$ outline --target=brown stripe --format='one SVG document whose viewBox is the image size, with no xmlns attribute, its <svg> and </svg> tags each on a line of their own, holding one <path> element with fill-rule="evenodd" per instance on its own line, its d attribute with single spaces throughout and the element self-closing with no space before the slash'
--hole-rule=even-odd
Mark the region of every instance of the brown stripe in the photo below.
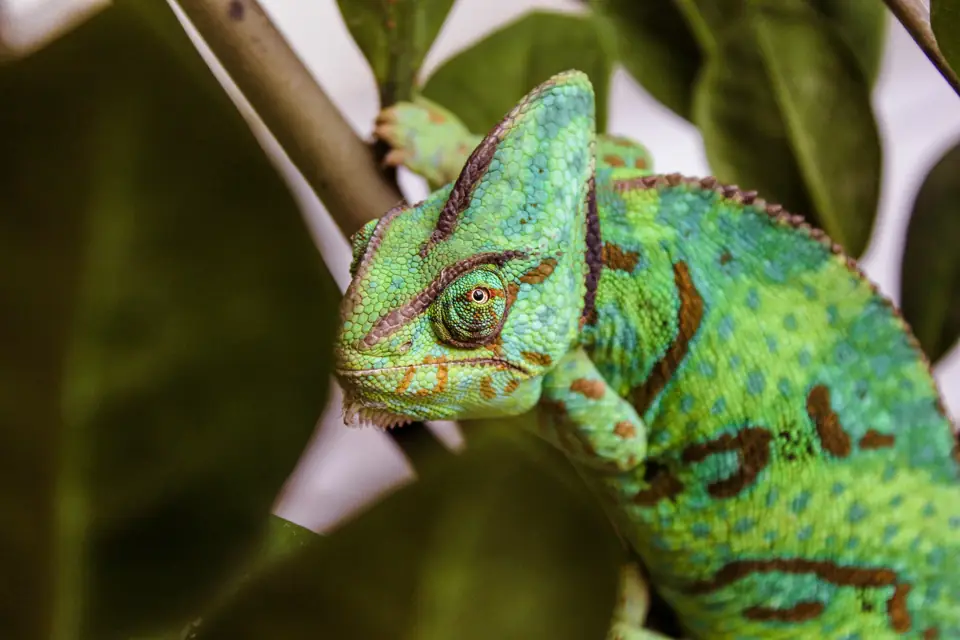
<svg viewBox="0 0 960 640">
<path fill-rule="evenodd" d="M 837 415 L 833 410 L 830 401 L 830 391 L 825 385 L 816 385 L 809 392 L 806 405 L 808 415 L 815 424 L 818 435 L 824 449 L 833 455 L 843 459 L 851 453 L 851 441 L 849 435 L 844 431 Z"/>
<path fill-rule="evenodd" d="M 687 593 L 699 595 L 714 592 L 756 573 L 779 572 L 793 574 L 814 574 L 825 581 L 840 586 L 846 586 L 858 588 L 876 588 L 896 585 L 895 590 L 887 604 L 887 610 L 891 625 L 895 631 L 902 633 L 911 630 L 911 620 L 906 601 L 911 585 L 897 582 L 896 574 L 892 570 L 885 568 L 866 568 L 839 565 L 831 561 L 815 560 L 800 558 L 776 558 L 767 560 L 736 560 L 722 567 L 711 580 L 700 581 L 690 584 L 686 589 Z"/>
<path fill-rule="evenodd" d="M 901 634 L 910 631 L 912 625 L 909 611 L 907 607 L 907 598 L 911 589 L 911 585 L 902 583 L 897 585 L 893 594 L 887 604 L 887 610 L 893 629 Z"/>
<path fill-rule="evenodd" d="M 588 269 L 585 284 L 584 304 L 580 321 L 581 328 L 596 321 L 595 304 L 597 289 L 602 270 L 602 243 L 600 222 L 597 210 L 595 178 L 592 174 L 588 181 L 588 188 L 586 206 L 586 213 L 585 258 Z"/>
<path fill-rule="evenodd" d="M 702 320 L 704 309 L 703 300 L 692 281 L 686 262 L 680 261 L 673 266 L 675 284 L 679 298 L 677 335 L 663 356 L 653 367 L 645 383 L 636 389 L 633 395 L 633 405 L 641 416 L 646 412 L 677 370 L 688 351 L 690 341 L 696 333 Z"/>
<path fill-rule="evenodd" d="M 578 393 L 589 399 L 597 400 L 603 397 L 606 387 L 604 382 L 597 380 L 591 380 L 584 378 L 580 378 L 573 381 L 570 386 L 570 392 Z"/>
<path fill-rule="evenodd" d="M 762 606 L 753 606 L 743 611 L 743 616 L 751 620 L 786 622 L 801 622 L 813 619 L 821 615 L 825 609 L 823 603 L 815 601 L 799 602 L 792 607 L 784 609 L 769 608 Z"/>
<path fill-rule="evenodd" d="M 549 366 L 552 362 L 552 358 L 547 354 L 529 351 L 524 351 L 520 353 L 524 359 L 532 364 L 539 366 Z"/>
<path fill-rule="evenodd" d="M 627 251 L 615 244 L 611 243 L 604 243 L 602 250 L 602 262 L 605 267 L 615 270 L 621 270 L 630 273 L 637 265 L 639 261 L 639 252 Z"/>
<path fill-rule="evenodd" d="M 641 506 L 650 507 L 654 506 L 663 499 L 672 500 L 682 493 L 684 487 L 682 483 L 667 466 L 651 459 L 646 461 L 644 469 L 644 479 L 650 486 L 646 489 L 640 491 L 633 497 L 633 502 Z"/>
<path fill-rule="evenodd" d="M 542 284 L 553 272 L 557 264 L 557 260 L 553 258 L 545 258 L 537 265 L 529 270 L 519 277 L 519 281 L 526 284 Z"/>
<path fill-rule="evenodd" d="M 369 349 L 422 314 L 447 286 L 465 273 L 478 266 L 486 264 L 494 264 L 501 266 L 510 260 L 523 257 L 523 252 L 510 250 L 500 253 L 483 253 L 475 255 L 443 268 L 438 276 L 427 286 L 402 306 L 379 318 L 364 338 L 356 345 L 359 350 Z M 489 337 L 491 341 L 497 337 L 495 333 Z"/>
<path fill-rule="evenodd" d="M 762 470 L 769 464 L 772 435 L 767 429 L 760 427 L 745 427 L 733 434 L 726 433 L 713 440 L 688 446 L 682 453 L 682 460 L 687 463 L 700 462 L 714 454 L 737 451 L 739 462 L 738 470 L 728 478 L 715 481 L 707 485 L 708 492 L 715 498 L 729 498 L 737 495 L 754 482 Z"/>
<path fill-rule="evenodd" d="M 867 450 L 893 447 L 895 443 L 895 436 L 892 434 L 883 434 L 873 429 L 869 429 L 859 442 L 860 448 Z"/>
</svg>

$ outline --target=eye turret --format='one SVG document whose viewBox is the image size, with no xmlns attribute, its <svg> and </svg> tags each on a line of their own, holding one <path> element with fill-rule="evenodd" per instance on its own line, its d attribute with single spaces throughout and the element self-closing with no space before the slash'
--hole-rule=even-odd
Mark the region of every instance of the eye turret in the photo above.
<svg viewBox="0 0 960 640">
<path fill-rule="evenodd" d="M 479 268 L 462 276 L 446 287 L 431 308 L 431 317 L 438 336 L 444 341 L 454 346 L 468 348 L 481 346 L 487 344 L 497 337 L 502 327 L 506 308 L 506 296 L 504 284 L 494 268 Z"/>
</svg>

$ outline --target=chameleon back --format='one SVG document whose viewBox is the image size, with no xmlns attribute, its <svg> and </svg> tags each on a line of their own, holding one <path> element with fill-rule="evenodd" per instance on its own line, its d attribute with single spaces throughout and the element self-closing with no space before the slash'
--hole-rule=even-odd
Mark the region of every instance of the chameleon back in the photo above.
<svg viewBox="0 0 960 640">
<path fill-rule="evenodd" d="M 960 463 L 957 446 L 926 361 L 897 311 L 821 233 L 738 189 L 677 177 L 626 177 L 621 170 L 597 186 L 604 264 L 598 289 L 596 318 L 584 331 L 584 345 L 606 380 L 632 403 L 649 428 L 647 461 L 633 473 L 609 480 L 624 509 L 624 523 L 661 592 L 697 637 L 901 637 L 960 637 Z"/>
</svg>

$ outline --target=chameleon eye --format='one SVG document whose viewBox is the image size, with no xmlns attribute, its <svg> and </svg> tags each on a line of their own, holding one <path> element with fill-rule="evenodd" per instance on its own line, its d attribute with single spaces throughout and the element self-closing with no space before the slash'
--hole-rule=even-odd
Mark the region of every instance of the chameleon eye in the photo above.
<svg viewBox="0 0 960 640">
<path fill-rule="evenodd" d="M 470 298 L 472 302 L 480 304 L 486 303 L 490 298 L 490 294 L 488 290 L 482 287 L 477 287 L 472 290 L 470 294 Z"/>
<path fill-rule="evenodd" d="M 481 346 L 493 340 L 501 330 L 506 308 L 506 297 L 503 283 L 496 272 L 488 268 L 480 268 L 462 276 L 448 286 L 440 295 L 431 309 L 431 316 L 436 332 L 442 340 L 454 346 L 465 348 Z"/>
</svg>

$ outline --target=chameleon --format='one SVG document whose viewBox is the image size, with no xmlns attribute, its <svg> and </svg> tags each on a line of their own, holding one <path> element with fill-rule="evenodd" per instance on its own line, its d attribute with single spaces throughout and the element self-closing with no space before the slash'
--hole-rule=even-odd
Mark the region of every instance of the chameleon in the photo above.
<svg viewBox="0 0 960 640">
<path fill-rule="evenodd" d="M 616 529 L 638 558 L 643 573 L 626 565 L 608 639 L 637 640 L 667 637 L 643 625 L 647 610 L 641 583 L 647 581 L 675 612 L 685 638 L 839 638 L 855 640 L 960 638 L 960 446 L 925 357 L 902 316 L 825 233 L 754 193 L 707 178 L 654 173 L 650 151 L 627 138 L 596 133 L 594 89 L 585 73 L 573 70 L 555 75 L 532 90 L 486 136 L 474 135 L 447 110 L 422 98 L 388 108 L 378 118 L 375 133 L 393 148 L 385 160 L 422 174 L 436 190 L 417 205 L 400 204 L 354 233 L 350 283 L 343 297 L 334 368 L 344 391 L 345 421 L 388 428 L 419 420 L 507 417 L 533 412 L 529 428 L 562 451 L 579 471 L 599 486 Z"/>
</svg>

